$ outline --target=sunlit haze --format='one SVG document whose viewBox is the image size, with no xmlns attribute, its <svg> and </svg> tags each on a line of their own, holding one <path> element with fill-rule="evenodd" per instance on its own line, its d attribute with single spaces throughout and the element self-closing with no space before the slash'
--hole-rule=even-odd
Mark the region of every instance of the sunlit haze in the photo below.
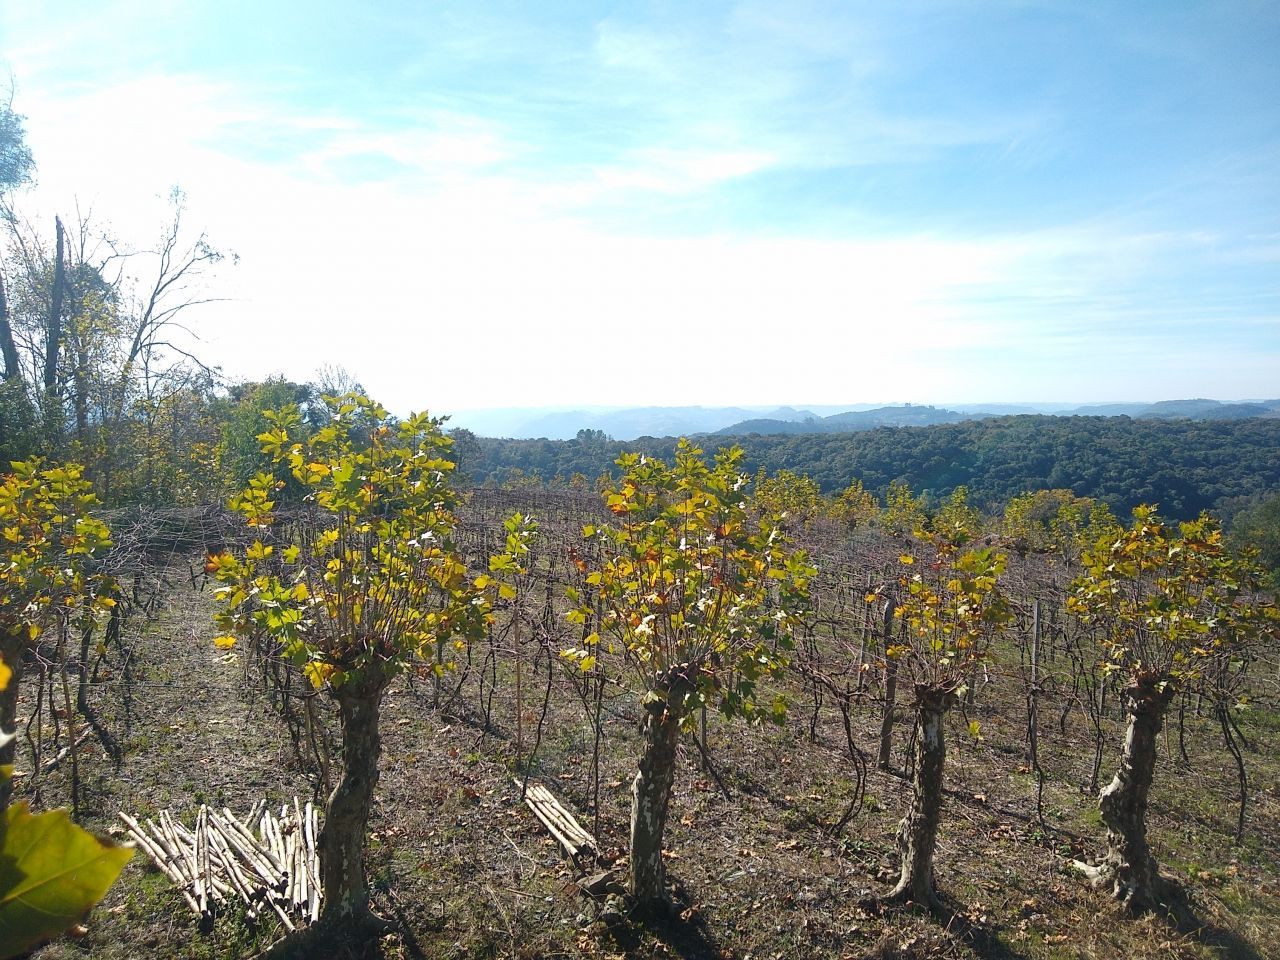
<svg viewBox="0 0 1280 960">
<path fill-rule="evenodd" d="M 11 75 L 39 180 L 18 202 L 37 220 L 81 208 L 138 247 L 159 233 L 170 186 L 187 192 L 187 223 L 241 260 L 219 272 L 208 293 L 226 300 L 188 314 L 200 355 L 234 378 L 311 378 L 322 363 L 340 363 L 392 410 L 554 405 L 1038 401 L 1270 397 L 1280 393 L 1280 8 L 1272 3 L 760 3 L 634 4 L 34 2 L 0 6 L 0 70 Z"/>
</svg>

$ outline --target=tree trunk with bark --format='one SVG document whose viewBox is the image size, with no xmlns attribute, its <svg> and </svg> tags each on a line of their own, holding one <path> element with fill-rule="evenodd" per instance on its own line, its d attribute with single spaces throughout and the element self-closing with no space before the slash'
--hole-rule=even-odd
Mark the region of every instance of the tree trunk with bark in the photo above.
<svg viewBox="0 0 1280 960">
<path fill-rule="evenodd" d="M 662 857 L 663 838 L 674 777 L 679 734 L 679 719 L 661 704 L 646 713 L 644 729 L 644 749 L 632 787 L 629 893 L 641 903 L 662 902 L 666 900 L 664 867 Z"/>
<path fill-rule="evenodd" d="M 5 689 L 0 692 L 0 734 L 10 734 L 15 733 L 18 696 L 23 663 L 24 644 L 21 635 L 0 630 L 0 657 L 12 672 Z M 0 767 L 14 764 L 16 756 L 16 738 L 0 746 Z M 12 782 L 10 778 L 0 776 L 0 817 L 7 808 L 12 792 Z"/>
<path fill-rule="evenodd" d="M 1099 886 L 1106 886 L 1114 898 L 1136 912 L 1152 908 L 1158 904 L 1158 865 L 1148 846 L 1145 819 L 1157 752 L 1157 738 L 1174 693 L 1173 686 L 1158 677 L 1139 677 L 1126 686 L 1121 695 L 1128 720 L 1119 768 L 1114 778 L 1099 794 L 1099 808 L 1108 832 L 1108 853 L 1098 866 L 1077 865 Z"/>
<path fill-rule="evenodd" d="M 883 654 L 885 659 L 883 693 L 883 700 L 877 769 L 887 772 L 891 767 L 892 732 L 896 699 L 897 677 L 897 660 L 889 655 L 892 639 L 895 604 L 894 598 L 890 595 L 886 600 L 882 613 Z"/>
<path fill-rule="evenodd" d="M 338 705 L 343 748 L 341 776 L 328 800 L 325 821 L 320 837 L 321 875 L 323 895 L 322 923 L 348 927 L 367 926 L 377 922 L 370 910 L 365 865 L 366 837 L 378 772 L 380 749 L 379 720 L 381 701 L 390 679 L 382 669 L 372 665 L 334 690 L 334 697 Z"/>
<path fill-rule="evenodd" d="M 55 218 L 56 230 L 56 256 L 49 314 L 47 320 L 43 383 L 45 394 L 51 396 L 57 388 L 57 372 L 63 325 L 62 306 L 65 284 L 65 254 L 64 231 L 60 218 Z"/>
<path fill-rule="evenodd" d="M 899 826 L 898 836 L 901 870 L 899 882 L 885 899 L 891 902 L 912 902 L 932 908 L 937 904 L 932 866 L 941 811 L 946 751 L 944 721 L 946 712 L 956 701 L 954 689 L 917 684 L 915 693 L 916 735 L 916 756 L 911 807 Z"/>
<path fill-rule="evenodd" d="M 0 358 L 3 362 L 3 367 L 0 371 L 0 380 L 6 381 L 20 377 L 19 358 L 16 347 L 9 318 L 8 306 L 4 286 L 3 273 L 0 271 Z"/>
</svg>

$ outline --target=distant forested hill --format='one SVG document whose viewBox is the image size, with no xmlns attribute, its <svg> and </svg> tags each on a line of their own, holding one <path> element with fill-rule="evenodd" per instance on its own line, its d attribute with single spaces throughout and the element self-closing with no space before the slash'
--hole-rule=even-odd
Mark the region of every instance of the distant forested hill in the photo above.
<svg viewBox="0 0 1280 960">
<path fill-rule="evenodd" d="M 847 433 L 887 426 L 924 426 L 956 422 L 982 416 L 986 414 L 966 414 L 926 405 L 898 405 L 862 411 L 848 411 L 821 418 L 816 417 L 802 418 L 785 421 L 775 418 L 759 418 L 742 421 L 717 431 L 718 436 L 746 436 L 752 434 L 777 435 L 815 433 Z"/>
<path fill-rule="evenodd" d="M 920 427 L 887 427 L 855 433 L 702 438 L 707 449 L 738 442 L 746 451 L 748 468 L 789 469 L 810 475 L 828 494 L 844 488 L 856 477 L 881 498 L 892 480 L 903 479 L 915 490 L 942 498 L 958 485 L 968 486 L 972 501 L 994 509 L 1023 491 L 1065 487 L 1079 495 L 1101 498 L 1122 514 L 1140 502 L 1157 502 L 1167 516 L 1186 519 L 1231 499 L 1280 490 L 1280 418 L 1207 421 L 1018 415 Z M 622 448 L 669 458 L 675 440 L 646 438 L 623 445 L 597 436 L 566 441 L 482 439 L 461 465 L 478 482 L 502 482 L 516 471 L 549 479 L 581 473 L 590 479 L 609 469 Z"/>
<path fill-rule="evenodd" d="M 735 423 L 716 431 L 718 435 L 733 436 L 820 433 L 846 433 L 886 426 L 927 426 L 995 416 L 1030 413 L 1035 411 L 983 409 L 980 404 L 960 411 L 932 406 L 907 404 L 840 413 L 826 417 L 754 418 Z M 1051 412 L 1059 416 L 1128 416 L 1136 418 L 1211 420 L 1280 416 L 1280 400 L 1243 403 L 1224 403 L 1210 398 L 1142 403 L 1110 404 Z"/>
</svg>

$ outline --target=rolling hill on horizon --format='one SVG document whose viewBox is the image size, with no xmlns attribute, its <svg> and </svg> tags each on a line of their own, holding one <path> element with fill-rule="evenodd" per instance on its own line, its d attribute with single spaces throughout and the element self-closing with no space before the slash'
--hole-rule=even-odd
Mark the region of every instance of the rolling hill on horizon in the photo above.
<svg viewBox="0 0 1280 960">
<path fill-rule="evenodd" d="M 500 408 L 454 412 L 449 426 L 468 430 L 480 436 L 497 438 L 571 440 L 582 430 L 602 431 L 607 438 L 626 442 L 644 437 L 664 437 L 704 435 L 783 435 L 854 432 L 885 426 L 925 426 L 1012 415 L 1087 416 L 1125 416 L 1141 419 L 1176 419 L 1209 420 L 1280 416 L 1280 399 L 1232 402 L 1200 398 L 1194 399 L 1087 404 L 1051 403 L 1007 403 L 939 405 L 906 403 L 896 404 L 791 405 L 773 406 L 665 406 L 556 408 Z"/>
<path fill-rule="evenodd" d="M 1011 415 L 1007 409 L 986 409 L 972 406 L 963 412 L 940 407 L 906 404 L 844 413 L 805 420 L 786 420 L 763 418 L 743 420 L 715 432 L 722 436 L 765 435 L 785 435 L 857 432 L 885 426 L 930 426 L 976 419 Z M 1280 416 L 1280 400 L 1229 403 L 1208 399 L 1190 399 L 1139 403 L 1089 405 L 1058 411 L 1040 411 L 1051 416 L 1123 416 L 1138 419 L 1231 420 Z M 998 408 L 1011 405 L 991 405 Z"/>
</svg>

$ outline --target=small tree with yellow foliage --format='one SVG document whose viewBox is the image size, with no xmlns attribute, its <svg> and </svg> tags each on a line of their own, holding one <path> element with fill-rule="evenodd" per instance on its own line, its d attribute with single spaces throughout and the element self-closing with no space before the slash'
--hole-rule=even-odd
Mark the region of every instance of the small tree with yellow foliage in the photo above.
<svg viewBox="0 0 1280 960">
<path fill-rule="evenodd" d="M 109 527 L 93 514 L 98 502 L 79 465 L 45 466 L 38 460 L 11 463 L 12 471 L 0 477 L 0 677 L 9 681 L 0 687 L 0 731 L 13 730 L 25 653 L 51 625 L 78 623 L 113 604 L 110 580 L 98 572 L 99 561 L 111 544 Z M 0 745 L 0 769 L 14 762 L 14 744 Z M 0 813 L 7 804 L 10 788 L 5 778 L 0 775 Z"/>
<path fill-rule="evenodd" d="M 913 684 L 916 742 L 912 803 L 899 828 L 898 843 L 901 862 L 900 881 L 887 897 L 889 901 L 909 901 L 928 906 L 937 904 L 932 864 L 940 818 L 946 750 L 944 717 L 957 702 L 975 666 L 986 658 L 992 643 L 1013 616 L 998 583 L 1005 567 L 1005 555 L 989 549 L 961 552 L 954 541 L 935 535 L 931 551 L 901 556 L 900 601 L 896 614 L 905 621 L 904 642 L 889 647 L 887 653 Z"/>
<path fill-rule="evenodd" d="M 450 486 L 449 440 L 436 420 L 422 413 L 395 424 L 379 404 L 350 393 L 334 402 L 332 420 L 300 441 L 301 421 L 296 407 L 268 414 L 271 427 L 259 437 L 264 452 L 306 490 L 303 510 L 280 516 L 271 497 L 283 478 L 262 472 L 230 504 L 262 537 L 240 557 L 225 553 L 212 561 L 224 610 L 217 619 L 228 633 L 214 642 L 231 647 L 239 634 L 269 637 L 281 657 L 300 668 L 315 687 L 326 689 L 337 703 L 343 751 L 341 776 L 329 798 L 320 843 L 324 922 L 358 926 L 372 923 L 364 862 L 365 835 L 378 774 L 380 705 L 390 681 L 416 659 L 433 659 L 439 671 L 450 647 L 461 647 L 482 629 L 489 607 L 483 591 L 472 582 L 453 542 L 455 496 Z"/>
<path fill-rule="evenodd" d="M 926 527 L 927 515 L 923 498 L 912 493 L 910 487 L 905 481 L 896 480 L 891 482 L 887 490 L 884 507 L 880 517 L 880 525 L 887 532 L 893 535 L 908 539 L 920 533 Z"/>
<path fill-rule="evenodd" d="M 851 529 L 871 526 L 880 514 L 880 505 L 875 496 L 865 488 L 861 480 L 855 478 L 848 487 L 832 498 L 827 511 L 831 517 Z"/>
<path fill-rule="evenodd" d="M 786 516 L 793 525 L 803 526 L 818 514 L 823 503 L 823 498 L 818 484 L 808 476 L 786 469 L 777 470 L 771 477 L 762 466 L 755 477 L 753 499 L 757 509 L 765 516 Z"/>
<path fill-rule="evenodd" d="M 65 810 L 31 814 L 24 802 L 10 803 L 16 733 L 14 727 L 24 656 L 46 629 L 84 621 L 112 603 L 109 579 L 98 572 L 99 561 L 111 544 L 109 527 L 93 514 L 98 502 L 79 465 L 47 466 L 36 460 L 11 463 L 12 471 L 0 477 L 0 958 L 19 955 L 77 922 L 101 898 L 132 854 L 132 849 L 92 836 L 72 823 Z"/>
<path fill-rule="evenodd" d="M 1224 547 L 1219 524 L 1207 515 L 1174 527 L 1165 522 L 1151 505 L 1135 507 L 1130 528 L 1103 537 L 1083 555 L 1084 571 L 1074 584 L 1067 606 L 1079 618 L 1100 632 L 1098 655 L 1105 670 L 1117 681 L 1127 723 L 1118 771 L 1101 793 L 1098 804 L 1109 837 L 1107 854 L 1097 866 L 1076 863 L 1093 881 L 1135 912 L 1151 908 L 1160 902 L 1158 866 L 1147 841 L 1145 816 L 1157 755 L 1157 740 L 1167 710 L 1180 690 L 1249 653 L 1251 645 L 1277 637 L 1280 621 L 1274 601 L 1257 592 L 1257 572 L 1251 563 L 1234 558 Z"/>
<path fill-rule="evenodd" d="M 635 681 L 644 713 L 644 745 L 632 787 L 629 891 L 641 903 L 665 900 L 662 848 L 680 732 L 700 708 L 717 701 L 722 714 L 753 720 L 785 716 L 785 702 L 777 696 L 762 704 L 759 680 L 783 666 L 813 571 L 802 554 L 789 548 L 776 517 L 759 515 L 749 500 L 749 478 L 740 471 L 741 449 L 722 449 L 711 467 L 702 460 L 702 451 L 682 438 L 672 463 L 627 453 L 618 460 L 621 482 L 604 490 L 607 507 L 618 519 L 618 526 L 585 527 L 583 536 L 596 543 L 594 569 L 581 562 L 592 597 L 571 589 L 571 621 L 594 626 L 581 647 L 562 651 L 587 671 L 611 651 L 622 660 L 619 679 Z"/>
</svg>

